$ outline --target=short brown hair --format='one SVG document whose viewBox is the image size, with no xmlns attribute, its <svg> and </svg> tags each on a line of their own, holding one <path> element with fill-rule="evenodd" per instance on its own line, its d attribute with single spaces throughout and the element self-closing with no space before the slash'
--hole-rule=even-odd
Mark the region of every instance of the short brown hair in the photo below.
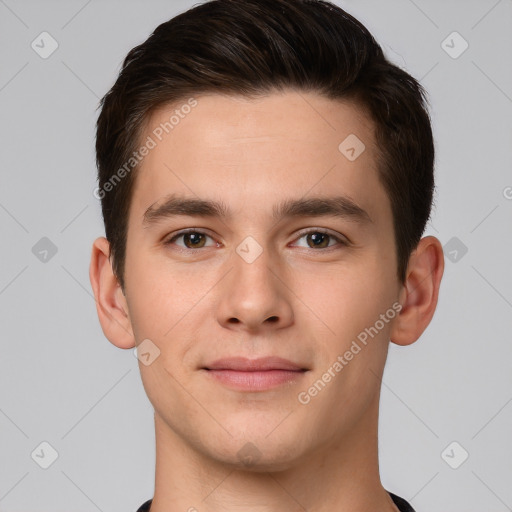
<svg viewBox="0 0 512 512">
<path fill-rule="evenodd" d="M 114 184 L 112 180 L 140 144 L 144 124 L 155 109 L 203 93 L 215 93 L 258 96 L 286 88 L 316 92 L 330 99 L 348 99 L 357 102 L 370 116 L 374 123 L 379 152 L 378 174 L 391 202 L 398 265 L 397 276 L 404 283 L 409 257 L 421 238 L 430 214 L 434 188 L 434 145 L 424 89 L 413 77 L 386 59 L 381 48 L 366 28 L 356 19 L 334 4 L 319 0 L 211 0 L 197 6 L 158 26 L 148 39 L 128 53 L 116 82 L 100 103 L 101 110 L 97 123 L 96 151 L 99 186 L 106 236 L 110 243 L 110 256 L 114 272 L 124 290 L 124 270 L 128 217 L 137 166 Z"/>
</svg>

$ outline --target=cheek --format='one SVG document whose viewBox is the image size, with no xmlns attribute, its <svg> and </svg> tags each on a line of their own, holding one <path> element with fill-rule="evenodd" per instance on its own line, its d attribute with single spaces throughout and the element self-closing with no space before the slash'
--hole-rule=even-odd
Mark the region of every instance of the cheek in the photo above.
<svg viewBox="0 0 512 512">
<path fill-rule="evenodd" d="M 304 304 L 309 307 L 308 314 L 320 327 L 324 327 L 330 334 L 337 337 L 341 342 L 346 341 L 374 323 L 391 307 L 394 299 L 394 287 L 388 277 L 392 271 L 388 268 L 382 268 L 375 259 L 365 259 L 365 261 L 349 266 L 340 266 L 332 272 L 322 277 L 317 275 L 306 278 L 300 278 L 301 286 L 298 294 Z"/>
<path fill-rule="evenodd" d="M 194 348 L 204 335 L 200 327 L 206 325 L 208 309 L 203 308 L 207 302 L 208 292 L 218 279 L 213 272 L 204 272 L 200 273 L 177 269 L 176 265 L 171 265 L 168 258 L 147 254 L 139 258 L 133 257 L 127 281 L 127 302 L 133 331 L 138 344 L 147 338 L 158 347 L 158 357 L 148 368 L 139 365 L 146 390 L 150 394 L 154 389 L 157 394 L 160 387 L 174 382 L 169 373 L 182 383 L 191 377 L 189 373 L 196 362 Z"/>
<path fill-rule="evenodd" d="M 161 254 L 152 254 L 148 251 L 132 254 L 129 263 L 127 258 L 126 272 L 125 276 L 127 293 L 127 299 L 133 328 L 137 339 L 150 338 L 166 340 L 173 336 L 175 332 L 183 328 L 182 324 L 193 307 L 198 304 L 212 286 L 210 279 L 206 279 L 203 274 L 188 272 L 185 267 L 179 268 L 171 264 L 168 258 Z"/>
</svg>

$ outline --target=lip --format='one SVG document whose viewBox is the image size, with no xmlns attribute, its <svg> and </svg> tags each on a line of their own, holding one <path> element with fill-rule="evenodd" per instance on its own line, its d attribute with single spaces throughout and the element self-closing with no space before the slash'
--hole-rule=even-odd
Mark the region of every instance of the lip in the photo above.
<svg viewBox="0 0 512 512">
<path fill-rule="evenodd" d="M 288 360 L 276 357 L 270 357 L 255 359 L 253 360 L 241 357 L 220 359 L 203 368 L 208 374 L 218 382 L 226 386 L 237 390 L 248 391 L 264 391 L 275 388 L 288 383 L 292 383 L 302 378 L 307 369 Z"/>
<path fill-rule="evenodd" d="M 307 369 L 288 360 L 278 357 L 266 357 L 254 359 L 250 359 L 242 357 L 233 357 L 220 359 L 205 366 L 204 369 L 211 370 L 229 370 L 243 372 L 257 372 L 273 370 L 302 371 L 307 370 Z"/>
</svg>

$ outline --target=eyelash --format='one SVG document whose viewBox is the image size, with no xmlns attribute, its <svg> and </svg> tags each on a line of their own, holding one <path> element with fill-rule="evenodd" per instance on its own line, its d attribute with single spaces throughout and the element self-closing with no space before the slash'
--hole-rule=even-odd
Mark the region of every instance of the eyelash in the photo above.
<svg viewBox="0 0 512 512">
<path fill-rule="evenodd" d="M 317 233 L 327 235 L 331 238 L 337 241 L 339 246 L 347 246 L 350 244 L 348 242 L 326 230 L 321 228 L 316 228 L 300 233 L 296 240 L 298 240 L 308 235 L 308 234 Z M 190 228 L 179 232 L 173 235 L 165 241 L 164 240 L 164 245 L 172 245 L 174 241 L 183 236 L 187 234 L 193 233 L 207 236 L 213 240 L 213 237 L 204 232 L 194 228 Z M 180 250 L 188 252 L 208 248 L 206 247 L 201 247 L 196 249 L 184 247 L 179 247 Z M 306 248 L 314 251 L 325 250 L 331 250 L 337 246 L 328 246 L 328 247 L 317 249 L 310 247 Z"/>
</svg>

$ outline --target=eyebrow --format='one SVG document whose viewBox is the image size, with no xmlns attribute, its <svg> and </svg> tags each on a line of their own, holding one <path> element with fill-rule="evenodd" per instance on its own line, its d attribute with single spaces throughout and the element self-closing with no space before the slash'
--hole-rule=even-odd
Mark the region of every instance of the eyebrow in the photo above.
<svg viewBox="0 0 512 512">
<path fill-rule="evenodd" d="M 274 206 L 273 211 L 273 218 L 277 221 L 285 218 L 302 217 L 325 217 L 329 216 L 338 217 L 361 224 L 367 224 L 373 222 L 367 211 L 360 207 L 351 198 L 344 196 L 337 196 L 333 197 L 316 197 L 305 199 L 288 199 Z M 228 219 L 232 217 L 232 213 L 223 202 L 171 195 L 166 197 L 165 201 L 158 207 L 155 202 L 144 212 L 142 225 L 148 227 L 161 220 L 177 216 L 192 216 L 210 218 Z"/>
</svg>

